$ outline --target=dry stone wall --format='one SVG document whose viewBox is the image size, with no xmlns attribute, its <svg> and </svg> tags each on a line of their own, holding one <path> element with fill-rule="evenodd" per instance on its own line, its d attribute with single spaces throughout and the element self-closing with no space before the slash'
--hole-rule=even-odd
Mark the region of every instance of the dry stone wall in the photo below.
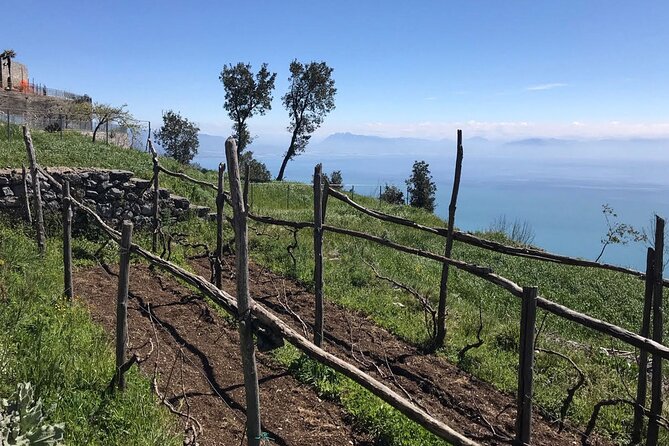
<svg viewBox="0 0 669 446">
<path fill-rule="evenodd" d="M 119 226 L 123 220 L 131 220 L 137 227 L 150 226 L 153 210 L 153 192 L 150 181 L 134 177 L 131 171 L 118 170 L 60 168 L 48 168 L 47 171 L 60 182 L 69 180 L 73 197 L 94 209 L 105 220 L 114 226 Z M 18 218 L 26 214 L 23 177 L 21 169 L 0 169 L 0 212 Z M 186 198 L 174 195 L 162 187 L 159 191 L 159 207 L 161 211 L 161 219 L 173 218 L 180 221 L 191 215 L 207 218 L 210 208 L 192 205 Z M 59 219 L 61 207 L 61 196 L 46 180 L 42 175 L 38 174 L 45 213 Z M 32 192 L 30 172 L 27 172 L 28 194 L 32 198 Z"/>
</svg>

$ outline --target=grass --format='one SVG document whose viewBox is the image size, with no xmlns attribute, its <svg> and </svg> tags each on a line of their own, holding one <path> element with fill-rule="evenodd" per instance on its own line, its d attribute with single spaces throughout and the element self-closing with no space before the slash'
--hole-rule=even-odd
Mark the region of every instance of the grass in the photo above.
<svg viewBox="0 0 669 446">
<path fill-rule="evenodd" d="M 61 247 L 56 239 L 49 239 L 47 254 L 42 258 L 37 255 L 33 240 L 19 228 L 12 228 L 4 220 L 0 224 L 0 343 L 0 395 L 8 396 L 19 382 L 29 381 L 34 384 L 37 397 L 42 398 L 46 408 L 52 407 L 48 414 L 51 422 L 65 422 L 66 444 L 107 445 L 179 445 L 181 441 L 174 428 L 174 421 L 153 397 L 148 379 L 140 376 L 136 368 L 131 369 L 128 378 L 128 389 L 124 392 L 111 394 L 106 391 L 114 371 L 114 354 L 101 327 L 93 324 L 87 311 L 82 305 L 65 301 L 62 297 L 62 272 Z"/>
<path fill-rule="evenodd" d="M 409 342 L 418 345 L 426 344 L 429 336 L 420 307 L 414 299 L 377 280 L 369 267 L 362 260 L 373 263 L 380 272 L 419 290 L 436 303 L 441 267 L 438 263 L 337 234 L 325 233 L 325 298 L 368 315 L 377 323 Z M 506 392 L 515 392 L 520 309 L 519 300 L 503 290 L 461 271 L 452 269 L 449 286 L 447 347 L 438 353 L 457 363 L 457 352 L 465 345 L 475 340 L 479 322 L 479 304 L 483 315 L 482 347 L 469 351 L 459 366 Z M 538 286 L 541 295 L 572 308 L 636 332 L 640 326 L 643 284 L 637 279 L 613 272 L 565 266 L 497 254 L 456 242 L 453 257 L 484 266 L 525 286 Z M 623 397 L 636 390 L 636 363 L 610 354 L 611 349 L 629 351 L 631 347 L 539 310 L 538 320 L 544 322 L 538 346 L 567 354 L 588 376 L 587 384 L 577 392 L 568 414 L 572 422 L 585 425 L 595 403 L 604 398 Z M 53 135 L 35 133 L 34 138 L 40 162 L 45 165 L 88 166 L 129 169 L 147 179 L 151 174 L 150 156 L 139 152 L 91 143 L 82 137 L 71 135 L 62 140 Z M 294 265 L 286 249 L 293 236 L 287 229 L 250 223 L 250 250 L 254 261 L 311 287 L 313 262 L 312 234 L 307 230 L 299 231 Z M 399 422 L 382 422 L 389 415 L 380 402 L 373 404 L 364 390 L 339 379 L 324 391 L 320 372 L 287 354 L 281 360 L 307 376 L 311 373 L 319 391 L 334 394 L 359 420 L 377 420 L 368 426 L 391 444 L 402 444 L 403 433 L 412 431 Z M 361 230 L 439 254 L 443 251 L 444 240 L 439 237 L 375 220 L 331 198 L 328 204 L 327 224 Z M 289 183 L 252 184 L 250 200 L 256 213 L 294 220 L 312 220 L 311 186 Z M 535 401 L 548 416 L 557 416 L 567 390 L 576 380 L 576 373 L 567 362 L 554 356 L 538 353 L 535 374 Z M 597 427 L 620 443 L 626 442 L 631 420 L 631 408 L 618 406 L 604 409 Z M 444 222 L 432 214 L 408 207 L 387 205 L 367 197 L 355 196 L 361 204 L 430 225 L 445 226 Z M 161 175 L 161 185 L 200 204 L 214 206 L 214 192 Z M 167 226 L 167 231 L 187 232 L 193 240 L 214 244 L 214 224 L 199 219 Z M 20 166 L 25 157 L 22 141 L 0 142 L 0 165 Z M 170 169 L 185 171 L 193 177 L 215 182 L 216 173 L 181 166 L 165 158 L 162 162 Z M 482 234 L 487 237 L 509 242 L 500 234 Z"/>
</svg>

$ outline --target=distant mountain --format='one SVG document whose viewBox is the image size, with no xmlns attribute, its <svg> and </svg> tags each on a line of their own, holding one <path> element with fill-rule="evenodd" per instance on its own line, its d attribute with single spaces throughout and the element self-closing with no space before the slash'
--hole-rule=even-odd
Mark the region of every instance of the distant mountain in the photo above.
<svg viewBox="0 0 669 446">
<path fill-rule="evenodd" d="M 367 135 L 362 135 L 350 133 L 334 133 L 318 143 L 310 144 L 308 152 L 314 155 L 327 154 L 333 156 L 395 156 L 420 153 L 425 154 L 436 154 L 443 153 L 447 147 L 451 146 L 455 143 L 444 140 L 439 141 L 416 138 L 401 137 L 391 138 Z"/>
<path fill-rule="evenodd" d="M 525 139 L 515 140 L 505 143 L 505 145 L 522 146 L 531 146 L 535 147 L 542 146 L 562 144 L 571 143 L 575 141 L 565 139 L 551 138 L 527 138 Z"/>
</svg>

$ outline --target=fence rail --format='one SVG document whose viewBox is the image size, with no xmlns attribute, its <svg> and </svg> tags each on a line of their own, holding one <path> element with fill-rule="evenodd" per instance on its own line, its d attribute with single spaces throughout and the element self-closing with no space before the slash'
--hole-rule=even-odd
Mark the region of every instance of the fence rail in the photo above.
<svg viewBox="0 0 669 446">
<path fill-rule="evenodd" d="M 52 88 L 40 83 L 31 82 L 24 79 L 17 84 L 13 86 L 12 90 L 25 94 L 43 96 L 55 97 L 70 100 L 83 100 L 90 101 L 90 98 L 86 95 L 82 95 L 59 89 Z"/>
<path fill-rule="evenodd" d="M 542 251 L 518 248 L 498 244 L 463 233 L 453 237 L 457 240 L 497 252 L 578 266 L 608 269 L 642 278 L 653 285 L 651 291 L 646 290 L 646 306 L 649 310 L 641 336 L 623 328 L 571 309 L 539 295 L 536 289 L 525 288 L 488 268 L 398 243 L 367 233 L 325 224 L 327 197 L 332 196 L 368 215 L 384 221 L 398 224 L 441 236 L 447 236 L 448 230 L 425 226 L 413 221 L 368 209 L 325 183 L 322 195 L 314 191 L 314 222 L 285 220 L 252 214 L 248 208 L 248 174 L 242 189 L 238 173 L 231 178 L 234 194 L 224 191 L 222 180 L 216 185 L 161 167 L 155 151 L 149 142 L 154 162 L 154 184 L 157 188 L 159 172 L 217 191 L 217 214 L 220 226 L 223 220 L 223 205 L 227 203 L 232 207 L 237 247 L 246 249 L 246 238 L 239 228 L 248 219 L 261 223 L 298 229 L 309 228 L 315 231 L 314 244 L 322 244 L 323 238 L 317 236 L 316 231 L 335 233 L 369 241 L 399 251 L 429 259 L 457 268 L 496 285 L 522 300 L 521 337 L 524 341 L 519 353 L 519 390 L 516 440 L 520 444 L 529 444 L 531 436 L 531 414 L 532 365 L 534 326 L 534 309 L 527 307 L 529 298 L 541 309 L 626 343 L 654 356 L 651 389 L 652 400 L 650 410 L 645 407 L 646 389 L 640 390 L 636 400 L 619 400 L 635 407 L 635 427 L 637 415 L 649 418 L 648 446 L 657 446 L 657 429 L 665 424 L 662 415 L 662 377 L 661 358 L 669 359 L 669 347 L 662 344 L 662 292 L 668 281 L 662 277 L 663 231 L 657 230 L 652 266 L 645 273 L 547 253 Z M 432 433 L 456 445 L 473 445 L 477 443 L 456 431 L 353 365 L 325 351 L 318 346 L 318 337 L 312 342 L 303 337 L 266 308 L 250 300 L 247 307 L 241 308 L 241 302 L 211 283 L 132 243 L 132 252 L 194 286 L 231 314 L 239 318 L 248 315 L 247 328 L 262 329 L 280 339 L 285 339 L 308 356 L 332 368 L 350 378 Z M 121 235 L 105 223 L 93 210 L 71 198 L 68 202 L 91 217 L 113 241 L 120 243 Z M 586 437 L 591 432 L 603 403 L 596 406 L 586 432 Z M 160 228 L 158 204 L 154 202 L 154 240 Z M 38 169 L 56 189 L 62 189 L 61 185 L 43 169 Z M 252 385 L 257 389 L 257 376 L 254 381 L 246 376 L 247 392 L 253 393 Z M 258 438 L 251 435 L 252 430 L 247 428 L 249 445 L 258 445 Z M 243 274 L 244 262 L 237 261 L 237 277 L 247 277 Z M 249 420 L 259 420 L 259 409 L 253 408 L 254 413 L 247 414 Z M 231 157 L 227 164 L 236 164 L 236 150 L 227 151 Z M 321 321 L 316 320 L 315 327 L 323 326 L 324 312 L 316 312 Z M 321 266 L 315 258 L 314 276 L 318 278 Z M 255 355 L 252 346 L 241 348 L 246 355 Z M 323 246 L 314 246 L 315 257 L 321 252 Z M 657 228 L 662 228 L 664 221 L 657 216 Z M 238 296 L 245 284 L 238 282 Z M 639 386 L 647 384 L 640 377 Z"/>
<path fill-rule="evenodd" d="M 15 108 L 0 108 L 0 138 L 10 139 L 20 134 L 20 126 L 26 126 L 30 128 L 56 133 L 75 132 L 91 136 L 98 123 L 93 117 L 83 118 L 79 115 L 70 113 L 56 108 L 52 111 L 44 111 L 40 112 L 35 110 Z M 125 123 L 116 122 L 112 120 L 102 126 L 98 131 L 98 140 L 124 147 L 132 147 L 140 150 L 144 149 L 145 136 L 150 133 L 150 121 L 133 120 L 130 126 Z"/>
</svg>

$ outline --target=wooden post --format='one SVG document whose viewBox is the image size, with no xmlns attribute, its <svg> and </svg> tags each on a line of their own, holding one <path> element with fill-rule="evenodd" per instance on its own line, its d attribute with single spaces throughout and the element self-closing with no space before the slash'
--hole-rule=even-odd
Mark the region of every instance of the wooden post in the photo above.
<svg viewBox="0 0 669 446">
<path fill-rule="evenodd" d="M 315 166 L 313 179 L 314 211 L 314 228 L 313 232 L 314 246 L 314 268 L 313 277 L 314 283 L 315 305 L 314 344 L 321 348 L 323 337 L 324 316 L 323 313 L 323 258 L 322 254 L 323 232 L 323 215 L 322 211 L 323 207 L 322 196 L 322 166 L 320 163 Z"/>
<path fill-rule="evenodd" d="M 516 434 L 516 445 L 529 445 L 531 436 L 532 399 L 533 391 L 533 374 L 534 352 L 537 301 L 538 289 L 535 287 L 524 287 L 521 308 L 521 316 L 519 352 L 518 388 L 517 403 Z"/>
<path fill-rule="evenodd" d="M 644 419 L 644 410 L 646 402 L 647 388 L 647 380 L 648 352 L 642 348 L 640 351 L 638 367 L 639 368 L 636 400 L 636 404 L 634 408 L 634 419 L 631 437 L 631 444 L 635 445 L 640 443 L 642 435 Z M 647 251 L 646 274 L 645 282 L 644 305 L 642 319 L 642 324 L 640 332 L 640 336 L 648 338 L 650 334 L 650 329 L 651 313 L 653 306 L 654 270 L 654 249 L 649 247 Z"/>
<path fill-rule="evenodd" d="M 240 344 L 244 375 L 247 422 L 246 429 L 248 446 L 260 446 L 261 426 L 259 402 L 259 392 L 253 335 L 252 319 L 250 310 L 252 303 L 249 293 L 248 282 L 248 252 L 247 213 L 243 199 L 239 168 L 236 141 L 231 137 L 225 141 L 226 155 L 229 172 L 231 200 L 233 211 L 233 221 L 235 232 L 236 256 L 236 272 L 237 298 Z"/>
<path fill-rule="evenodd" d="M 459 189 L 463 156 L 462 137 L 462 130 L 457 130 L 457 152 L 453 187 L 449 209 L 447 236 L 445 251 L 444 256 L 450 258 L 452 253 L 454 224 L 457 200 Z M 437 317 L 437 332 L 434 344 L 437 348 L 443 346 L 446 334 L 446 305 L 448 293 L 449 264 L 443 263 L 442 269 Z"/>
<path fill-rule="evenodd" d="M 42 256 L 45 252 L 45 234 L 40 184 L 38 178 L 38 174 L 36 156 L 29 128 L 24 125 L 23 128 L 23 135 L 30 164 L 31 177 L 33 190 L 34 204 L 36 220 L 37 238 L 37 243 L 39 251 Z"/>
<path fill-rule="evenodd" d="M 62 195 L 62 208 L 63 230 L 63 248 L 64 270 L 64 295 L 71 300 L 73 296 L 72 269 L 72 256 L 71 239 L 73 214 L 72 210 L 70 190 L 70 183 L 66 180 L 64 183 Z"/>
<path fill-rule="evenodd" d="M 125 362 L 127 338 L 128 338 L 127 327 L 127 307 L 129 284 L 129 266 L 132 234 L 133 226 L 131 222 L 125 221 L 122 228 L 122 234 L 120 248 L 120 254 L 119 275 L 117 301 L 116 324 L 116 373 L 118 389 L 125 390 L 125 380 L 122 368 Z"/>
<path fill-rule="evenodd" d="M 218 191 L 216 200 L 217 212 L 216 218 L 217 224 L 217 231 L 215 259 L 215 286 L 220 289 L 222 285 L 221 270 L 222 261 L 223 241 L 224 208 L 224 180 L 225 164 L 220 162 L 218 172 L 218 184 L 217 182 Z"/>
<path fill-rule="evenodd" d="M 664 229 L 665 223 L 664 219 L 656 216 L 655 238 L 653 272 L 654 279 L 653 288 L 653 322 L 652 339 L 658 343 L 662 343 L 663 335 L 663 317 L 662 313 L 663 307 L 663 273 Z M 652 384 L 650 413 L 647 437 L 647 446 L 656 446 L 658 441 L 659 429 L 658 417 L 662 415 L 662 358 L 658 355 L 653 355 L 651 383 Z"/>
<path fill-rule="evenodd" d="M 22 165 L 22 169 L 23 191 L 24 193 L 25 219 L 31 226 L 33 222 L 30 206 L 30 196 L 28 186 L 27 174 L 25 165 Z"/>
<path fill-rule="evenodd" d="M 154 193 L 153 200 L 152 235 L 152 251 L 157 252 L 157 244 L 160 220 L 159 222 L 159 175 L 160 169 L 157 156 L 157 153 L 149 139 L 148 142 L 149 148 L 152 154 L 153 170 L 153 189 Z"/>
</svg>

